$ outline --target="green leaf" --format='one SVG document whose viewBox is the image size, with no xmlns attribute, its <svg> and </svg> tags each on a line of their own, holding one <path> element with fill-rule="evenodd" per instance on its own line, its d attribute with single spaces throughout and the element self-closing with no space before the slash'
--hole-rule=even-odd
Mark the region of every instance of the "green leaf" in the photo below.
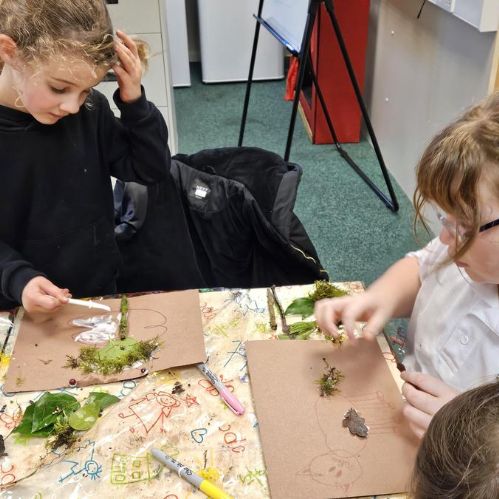
<svg viewBox="0 0 499 499">
<path fill-rule="evenodd" d="M 45 438 L 49 436 L 53 433 L 54 429 L 53 424 L 51 426 L 37 432 L 33 433 L 19 433 L 14 436 L 15 443 L 24 445 L 28 443 L 32 438 L 36 437 L 41 438 Z"/>
<path fill-rule="evenodd" d="M 32 431 L 33 423 L 33 417 L 35 410 L 36 403 L 31 403 L 26 409 L 24 413 L 23 418 L 21 422 L 12 432 L 24 436 L 20 441 L 26 440 L 32 437 L 46 437 L 53 433 L 54 429 L 54 424 L 52 423 L 37 431 Z"/>
<path fill-rule="evenodd" d="M 31 435 L 32 432 L 33 416 L 35 404 L 31 403 L 25 410 L 22 421 L 13 431 L 13 433 L 18 433 L 22 435 Z"/>
<path fill-rule="evenodd" d="M 80 405 L 76 398 L 70 395 L 63 393 L 52 394 L 47 392 L 34 404 L 31 433 L 34 433 L 50 425 L 54 424 L 57 419 L 61 414 L 65 413 L 67 414 L 76 410 L 80 407 Z"/>
<path fill-rule="evenodd" d="M 108 393 L 102 392 L 91 392 L 85 404 L 89 404 L 93 403 L 97 404 L 100 410 L 103 410 L 112 404 L 117 403 L 120 399 L 117 397 Z"/>
<path fill-rule="evenodd" d="M 54 430 L 54 425 L 52 424 L 38 431 L 30 433 L 30 437 L 37 437 L 39 438 L 46 437 L 52 434 Z"/>
<path fill-rule="evenodd" d="M 90 429 L 94 424 L 99 417 L 100 409 L 99 405 L 96 403 L 88 403 L 76 411 L 71 414 L 68 421 L 70 426 L 74 429 L 80 431 L 84 431 Z"/>
<path fill-rule="evenodd" d="M 284 315 L 301 315 L 303 320 L 313 314 L 314 310 L 314 301 L 310 298 L 299 298 L 294 300 L 287 308 Z"/>
</svg>

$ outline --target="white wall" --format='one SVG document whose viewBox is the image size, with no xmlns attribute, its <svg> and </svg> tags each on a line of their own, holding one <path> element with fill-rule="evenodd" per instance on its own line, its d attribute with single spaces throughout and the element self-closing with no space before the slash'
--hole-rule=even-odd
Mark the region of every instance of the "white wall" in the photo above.
<svg viewBox="0 0 499 499">
<path fill-rule="evenodd" d="M 425 146 L 434 134 L 460 113 L 465 108 L 487 95 L 493 64 L 496 33 L 481 33 L 471 26 L 427 1 L 419 20 L 417 15 L 423 0 L 371 0 L 370 28 L 366 80 L 366 98 L 374 128 L 385 160 L 390 171 L 411 199 L 415 186 L 414 169 Z"/>
</svg>

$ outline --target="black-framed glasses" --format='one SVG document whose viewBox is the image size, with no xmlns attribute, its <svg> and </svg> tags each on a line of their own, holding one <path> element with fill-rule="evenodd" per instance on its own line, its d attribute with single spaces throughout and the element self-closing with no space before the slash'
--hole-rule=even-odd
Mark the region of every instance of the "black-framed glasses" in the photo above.
<svg viewBox="0 0 499 499">
<path fill-rule="evenodd" d="M 463 226 L 456 222 L 452 222 L 448 220 L 447 215 L 441 213 L 437 210 L 435 210 L 438 219 L 442 225 L 452 236 L 457 237 L 461 242 L 468 232 Z M 499 225 L 499 218 L 498 218 L 479 227 L 478 232 L 481 233 Z"/>
<path fill-rule="evenodd" d="M 497 219 L 480 226 L 478 232 L 483 232 L 492 228 L 499 225 L 499 218 Z"/>
<path fill-rule="evenodd" d="M 457 238 L 461 242 L 465 238 L 466 234 L 466 230 L 459 224 L 455 222 L 448 220 L 447 216 L 435 209 L 436 215 L 441 224 L 452 236 Z"/>
</svg>

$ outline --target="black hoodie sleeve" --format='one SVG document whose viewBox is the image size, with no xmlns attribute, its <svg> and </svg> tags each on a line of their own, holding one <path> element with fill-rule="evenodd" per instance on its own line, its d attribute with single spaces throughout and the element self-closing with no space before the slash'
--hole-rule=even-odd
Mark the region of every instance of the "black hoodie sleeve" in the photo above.
<svg viewBox="0 0 499 499">
<path fill-rule="evenodd" d="M 114 100 L 121 113 L 121 118 L 116 118 L 109 107 L 106 98 L 99 94 L 100 100 L 99 105 L 103 106 L 101 115 L 100 132 L 102 153 L 109 167 L 111 175 L 125 181 L 133 181 L 145 184 L 150 184 L 164 179 L 169 168 L 171 159 L 168 143 L 168 130 L 163 117 L 155 105 L 148 101 L 142 87 L 142 94 L 138 100 L 131 103 L 124 103 L 120 98 L 118 89 L 114 95 Z"/>
<path fill-rule="evenodd" d="M 18 305 L 22 304 L 21 297 L 25 286 L 33 278 L 44 274 L 34 269 L 32 265 L 28 262 L 16 251 L 6 244 L 0 241 L 0 288 L 1 292 L 0 301 L 0 309 L 10 308 L 13 304 Z"/>
</svg>

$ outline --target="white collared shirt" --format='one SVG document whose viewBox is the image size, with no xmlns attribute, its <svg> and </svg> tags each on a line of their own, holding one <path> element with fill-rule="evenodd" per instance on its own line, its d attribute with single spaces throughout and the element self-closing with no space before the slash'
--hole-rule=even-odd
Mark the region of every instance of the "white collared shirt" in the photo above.
<svg viewBox="0 0 499 499">
<path fill-rule="evenodd" d="M 476 283 L 469 278 L 465 271 L 451 263 L 442 267 L 438 267 L 448 256 L 446 247 L 437 237 L 423 249 L 407 254 L 418 259 L 421 287 L 417 296 L 409 325 L 407 344 L 407 352 L 404 362 L 407 370 L 423 372 L 438 377 L 447 384 L 459 390 L 465 390 L 475 386 L 495 380 L 499 373 L 499 305 L 498 288 L 496 284 Z"/>
</svg>

